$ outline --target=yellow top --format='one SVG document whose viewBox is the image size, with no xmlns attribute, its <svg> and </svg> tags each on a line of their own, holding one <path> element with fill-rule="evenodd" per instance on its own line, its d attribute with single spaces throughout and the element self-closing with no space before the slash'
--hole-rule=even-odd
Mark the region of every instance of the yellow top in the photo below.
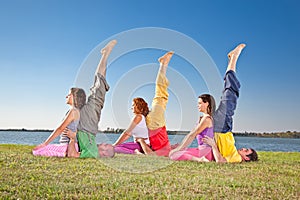
<svg viewBox="0 0 300 200">
<path fill-rule="evenodd" d="M 219 150 L 221 154 L 227 161 L 228 162 L 242 162 L 242 158 L 238 152 L 235 146 L 235 140 L 231 131 L 226 133 L 215 133 L 215 140 Z"/>
</svg>

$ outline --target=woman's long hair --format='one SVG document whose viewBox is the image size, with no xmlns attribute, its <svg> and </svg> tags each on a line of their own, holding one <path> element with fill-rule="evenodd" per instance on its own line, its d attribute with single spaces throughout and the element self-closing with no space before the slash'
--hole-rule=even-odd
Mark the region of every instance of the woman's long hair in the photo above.
<svg viewBox="0 0 300 200">
<path fill-rule="evenodd" d="M 86 95 L 83 89 L 79 88 L 71 88 L 70 90 L 72 95 L 73 95 L 74 106 L 78 109 L 80 110 L 86 103 Z"/>
<path fill-rule="evenodd" d="M 216 104 L 213 96 L 209 94 L 203 94 L 201 95 L 197 98 L 201 98 L 204 103 L 208 102 L 208 104 L 207 111 L 210 116 L 214 116 L 213 115 L 216 109 Z"/>
<path fill-rule="evenodd" d="M 138 97 L 136 98 L 135 99 L 134 97 L 133 102 L 137 108 L 141 113 L 143 115 L 146 117 L 148 115 L 149 111 L 148 105 L 146 101 L 142 98 Z"/>
</svg>

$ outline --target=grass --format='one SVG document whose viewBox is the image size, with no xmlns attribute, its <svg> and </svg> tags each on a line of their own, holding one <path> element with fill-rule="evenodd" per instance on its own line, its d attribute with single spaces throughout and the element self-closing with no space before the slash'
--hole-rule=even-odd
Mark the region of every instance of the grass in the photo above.
<svg viewBox="0 0 300 200">
<path fill-rule="evenodd" d="M 126 155 L 117 155 L 112 159 L 82 159 L 35 157 L 31 155 L 32 146 L 14 145 L 0 145 L 0 199 L 300 199 L 300 180 L 299 176 L 300 168 L 300 152 L 289 153 L 285 152 L 259 152 L 260 161 L 255 163 L 222 164 L 212 163 L 200 163 L 185 161 L 173 162 L 166 158 Z"/>
</svg>

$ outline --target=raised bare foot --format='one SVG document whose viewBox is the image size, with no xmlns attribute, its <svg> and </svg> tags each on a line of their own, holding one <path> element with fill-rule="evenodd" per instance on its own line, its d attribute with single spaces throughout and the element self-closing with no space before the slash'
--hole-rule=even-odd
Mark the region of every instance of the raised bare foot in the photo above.
<svg viewBox="0 0 300 200">
<path fill-rule="evenodd" d="M 234 49 L 228 53 L 228 58 L 230 59 L 234 57 L 238 58 L 240 54 L 243 49 L 243 47 L 244 49 L 246 45 L 242 43 L 243 44 L 240 44 Z"/>
<path fill-rule="evenodd" d="M 170 51 L 171 52 L 168 52 L 164 55 L 158 59 L 159 63 L 163 64 L 161 65 L 164 66 L 168 66 L 168 62 L 169 63 L 172 56 L 173 56 L 174 52 Z"/>
<path fill-rule="evenodd" d="M 101 53 L 104 54 L 106 53 L 109 54 L 113 48 L 117 43 L 117 40 L 111 40 L 105 47 L 101 49 Z"/>
</svg>

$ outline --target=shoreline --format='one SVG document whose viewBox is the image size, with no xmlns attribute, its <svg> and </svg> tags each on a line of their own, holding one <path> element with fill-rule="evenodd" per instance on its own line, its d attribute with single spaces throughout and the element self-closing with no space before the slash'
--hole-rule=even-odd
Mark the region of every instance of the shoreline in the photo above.
<svg viewBox="0 0 300 200">
<path fill-rule="evenodd" d="M 244 133 L 238 132 L 233 132 L 234 137 L 235 136 L 248 137 L 256 137 L 275 138 L 293 138 L 300 139 L 300 132 L 294 131 L 287 131 L 285 132 L 265 132 L 261 133 L 247 132 L 242 132 Z M 51 132 L 54 130 L 46 129 L 27 129 L 23 128 L 21 129 L 0 129 L 0 132 L 10 131 L 19 132 Z M 125 129 L 111 129 L 109 130 L 105 130 L 103 131 L 99 130 L 99 133 L 121 134 L 124 130 Z M 189 131 L 171 131 L 169 130 L 167 131 L 168 135 L 185 135 L 189 133 Z"/>
</svg>

